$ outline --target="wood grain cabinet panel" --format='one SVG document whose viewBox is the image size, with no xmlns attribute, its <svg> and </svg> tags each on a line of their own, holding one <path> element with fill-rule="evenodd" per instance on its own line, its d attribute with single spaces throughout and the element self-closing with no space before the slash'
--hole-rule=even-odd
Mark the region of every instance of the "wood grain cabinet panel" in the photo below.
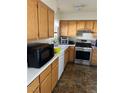
<svg viewBox="0 0 124 93">
<path fill-rule="evenodd" d="M 37 0 L 27 0 L 27 39 L 30 40 L 38 39 L 38 21 L 37 8 Z"/>
<path fill-rule="evenodd" d="M 38 86 L 37 89 L 32 93 L 40 93 L 40 88 Z"/>
<path fill-rule="evenodd" d="M 93 65 L 97 65 L 97 48 L 93 48 L 92 53 L 92 60 L 91 64 Z"/>
<path fill-rule="evenodd" d="M 75 56 L 75 47 L 74 46 L 70 46 L 69 49 L 69 62 L 74 62 Z"/>
<path fill-rule="evenodd" d="M 68 34 L 68 21 L 60 21 L 60 35 L 63 36 L 67 36 Z"/>
<path fill-rule="evenodd" d="M 41 83 L 40 89 L 40 93 L 51 93 L 51 73 L 46 77 L 45 76 L 45 80 Z"/>
<path fill-rule="evenodd" d="M 87 30 L 91 30 L 92 32 L 94 23 L 91 19 L 91 21 L 89 20 L 87 21 L 85 21 L 85 29 Z"/>
<path fill-rule="evenodd" d="M 97 38 L 97 21 L 95 19 L 93 29 L 94 34 L 93 32 L 93 37 Z"/>
<path fill-rule="evenodd" d="M 58 65 L 56 65 L 52 70 L 52 90 L 53 90 L 57 83 L 58 79 Z"/>
<path fill-rule="evenodd" d="M 52 69 L 56 67 L 58 64 L 58 58 L 55 60 L 54 61 L 52 64 Z"/>
<path fill-rule="evenodd" d="M 85 28 L 85 21 L 77 21 L 77 31 L 82 30 L 86 29 Z"/>
<path fill-rule="evenodd" d="M 52 64 L 52 90 L 53 90 L 57 83 L 58 79 L 58 57 Z"/>
<path fill-rule="evenodd" d="M 38 77 L 32 81 L 30 85 L 28 85 L 27 89 L 27 93 L 39 93 L 40 92 L 39 87 L 39 77 Z"/>
<path fill-rule="evenodd" d="M 64 68 L 66 66 L 69 60 L 69 52 L 67 48 L 64 55 Z"/>
<path fill-rule="evenodd" d="M 69 25 L 68 29 L 69 27 L 68 32 L 68 36 L 73 36 L 71 37 L 76 36 L 76 21 L 69 21 L 69 23 L 68 27 Z"/>
<path fill-rule="evenodd" d="M 40 75 L 40 82 L 42 82 L 47 76 L 47 75 L 51 73 L 51 65 L 49 65 Z"/>
<path fill-rule="evenodd" d="M 39 37 L 40 39 L 44 38 L 48 38 L 48 10 L 47 6 L 40 1 L 38 3 L 38 13 L 39 27 Z"/>
<path fill-rule="evenodd" d="M 97 32 L 97 21 L 95 20 L 96 21 L 92 21 L 94 22 L 93 31 L 96 32 Z"/>
<path fill-rule="evenodd" d="M 49 29 L 49 37 L 54 37 L 54 11 L 53 11 L 50 9 L 48 9 L 48 17 Z"/>
</svg>

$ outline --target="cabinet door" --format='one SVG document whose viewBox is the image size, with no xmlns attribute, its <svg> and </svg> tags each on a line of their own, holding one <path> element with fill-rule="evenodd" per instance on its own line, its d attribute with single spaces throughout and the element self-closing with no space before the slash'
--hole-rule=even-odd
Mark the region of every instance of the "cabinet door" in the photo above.
<svg viewBox="0 0 124 93">
<path fill-rule="evenodd" d="M 92 60 L 91 64 L 93 65 L 97 65 L 97 49 L 95 47 L 92 52 Z"/>
<path fill-rule="evenodd" d="M 64 62 L 64 66 L 66 66 L 68 61 L 69 61 L 69 53 L 68 48 L 65 52 L 64 59 L 65 57 Z"/>
<path fill-rule="evenodd" d="M 86 29 L 85 28 L 85 21 L 77 21 L 77 31 L 82 30 Z"/>
<path fill-rule="evenodd" d="M 37 0 L 27 0 L 27 36 L 28 40 L 38 39 L 38 22 L 37 9 Z"/>
<path fill-rule="evenodd" d="M 48 16 L 49 28 L 49 37 L 54 37 L 54 12 L 50 9 L 48 9 Z"/>
<path fill-rule="evenodd" d="M 88 30 L 93 30 L 93 28 L 94 22 L 92 21 L 85 21 L 86 25 L 85 23 L 85 29 Z"/>
<path fill-rule="evenodd" d="M 38 77 L 34 80 L 33 81 L 30 85 L 29 85 L 27 89 L 27 93 L 39 93 L 40 92 L 39 87 L 39 77 Z"/>
<path fill-rule="evenodd" d="M 39 27 L 39 38 L 48 38 L 48 15 L 47 6 L 40 1 L 38 3 L 38 13 Z"/>
<path fill-rule="evenodd" d="M 68 32 L 68 21 L 60 21 L 60 35 L 63 36 L 67 36 Z"/>
<path fill-rule="evenodd" d="M 94 21 L 94 25 L 93 30 L 94 34 L 93 32 L 93 37 L 97 38 L 97 21 Z"/>
<path fill-rule="evenodd" d="M 32 93 L 40 93 L 40 91 L 39 87 Z"/>
<path fill-rule="evenodd" d="M 46 78 L 41 84 L 40 89 L 41 89 L 41 93 L 51 93 L 51 74 L 49 74 Z"/>
<path fill-rule="evenodd" d="M 53 90 L 57 83 L 58 79 L 58 65 L 56 65 L 52 70 L 52 90 Z"/>
<path fill-rule="evenodd" d="M 97 32 L 97 21 L 94 21 L 93 31 L 96 32 Z"/>
<path fill-rule="evenodd" d="M 75 54 L 75 47 L 74 46 L 70 46 L 69 49 L 69 62 L 74 62 Z"/>
<path fill-rule="evenodd" d="M 76 36 L 76 21 L 69 21 L 69 25 L 68 36 Z"/>
</svg>

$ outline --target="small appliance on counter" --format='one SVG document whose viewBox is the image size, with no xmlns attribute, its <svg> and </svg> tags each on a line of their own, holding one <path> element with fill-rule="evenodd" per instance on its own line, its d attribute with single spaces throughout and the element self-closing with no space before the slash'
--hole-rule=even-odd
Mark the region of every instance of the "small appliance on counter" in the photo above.
<svg viewBox="0 0 124 93">
<path fill-rule="evenodd" d="M 39 43 L 35 43 L 33 44 L 28 44 L 27 47 L 27 57 L 28 67 L 39 68 L 49 61 L 52 57 L 53 59 L 54 53 L 54 45 L 53 44 Z"/>
<path fill-rule="evenodd" d="M 67 45 L 69 42 L 69 38 L 67 37 L 61 37 L 60 40 L 60 44 L 65 45 Z"/>
</svg>

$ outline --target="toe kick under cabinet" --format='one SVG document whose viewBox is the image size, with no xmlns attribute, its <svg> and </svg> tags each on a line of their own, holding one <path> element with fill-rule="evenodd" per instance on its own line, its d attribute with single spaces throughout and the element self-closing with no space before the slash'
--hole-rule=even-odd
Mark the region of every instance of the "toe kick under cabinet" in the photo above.
<svg viewBox="0 0 124 93">
<path fill-rule="evenodd" d="M 52 93 L 52 91 L 56 85 L 56 84 L 58 80 L 58 58 L 54 61 L 53 62 L 53 63 L 46 68 L 39 76 L 36 77 L 38 78 L 36 78 L 28 85 L 27 89 L 27 93 Z"/>
</svg>

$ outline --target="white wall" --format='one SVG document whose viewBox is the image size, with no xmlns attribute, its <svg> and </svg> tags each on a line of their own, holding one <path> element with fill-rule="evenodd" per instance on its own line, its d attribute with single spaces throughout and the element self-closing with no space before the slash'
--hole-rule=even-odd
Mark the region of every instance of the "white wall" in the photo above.
<svg viewBox="0 0 124 93">
<path fill-rule="evenodd" d="M 97 18 L 97 13 L 95 12 L 80 12 L 76 13 L 61 13 L 60 19 L 63 20 L 96 20 Z"/>
</svg>

